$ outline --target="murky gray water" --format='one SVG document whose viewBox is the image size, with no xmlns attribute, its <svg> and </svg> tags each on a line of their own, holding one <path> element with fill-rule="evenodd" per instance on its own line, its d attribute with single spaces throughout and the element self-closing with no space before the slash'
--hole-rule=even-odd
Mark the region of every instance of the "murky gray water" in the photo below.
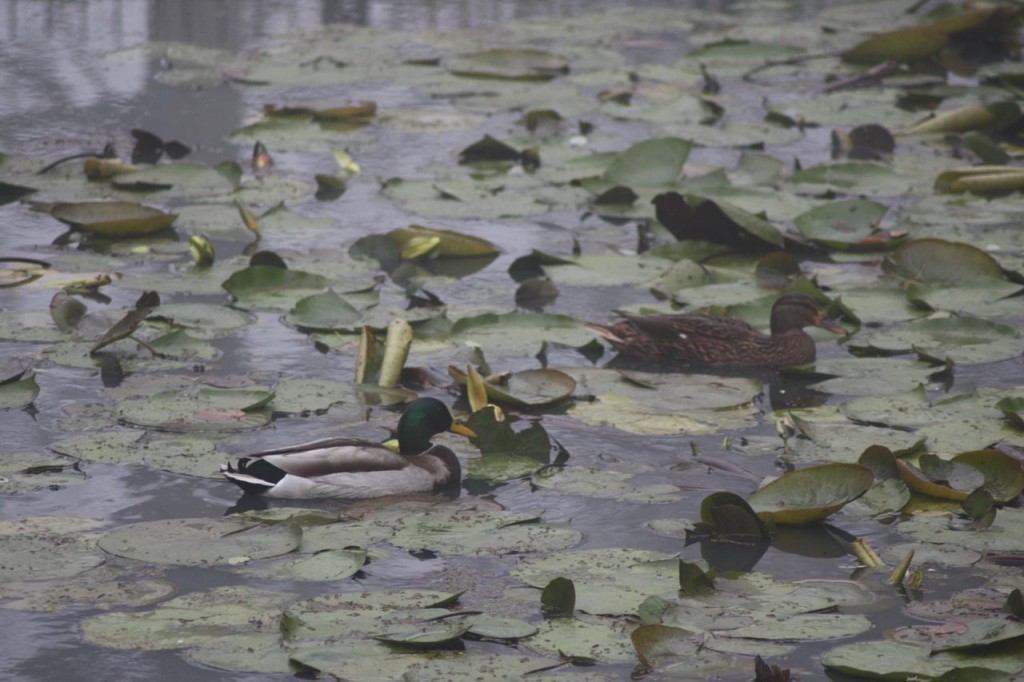
<svg viewBox="0 0 1024 682">
<path fill-rule="evenodd" d="M 129 129 L 143 128 L 193 146 L 195 161 L 247 160 L 248 151 L 226 143 L 224 137 L 257 112 L 261 103 L 244 89 L 227 85 L 196 89 L 165 86 L 151 78 L 159 63 L 125 65 L 96 55 L 146 41 L 182 41 L 231 49 L 253 46 L 280 32 L 332 22 L 349 22 L 391 29 L 497 26 L 509 18 L 539 14 L 564 16 L 618 4 L 613 2 L 500 2 L 483 0 L 459 2 L 320 2 L 313 0 L 186 1 L 98 0 L 87 2 L 0 0 L 0 152 L 51 159 L 114 142 L 124 155 L 131 147 Z M 231 674 L 190 665 L 176 652 L 123 652 L 81 644 L 76 625 L 87 612 L 31 613 L 0 610 L 0 631 L 5 632 L 0 658 L 0 678 L 11 680 L 276 680 L 273 676 Z M 120 524 L 164 518 L 221 516 L 238 500 L 237 489 L 225 482 L 191 479 L 145 468 L 87 464 L 89 479 L 84 485 L 0 499 L 0 518 L 73 515 Z M 689 439 L 638 437 L 577 428 L 570 420 L 549 417 L 543 423 L 571 452 L 608 460 L 643 461 L 694 488 L 691 500 L 657 508 L 658 517 L 692 517 L 705 489 L 749 490 L 750 482 L 687 464 L 690 454 Z M 680 542 L 636 532 L 650 513 L 650 506 L 601 505 L 600 500 L 533 491 L 523 481 L 500 488 L 497 501 L 519 511 L 543 512 L 549 521 L 570 520 L 585 535 L 584 547 L 624 546 L 677 552 Z M 259 323 L 220 344 L 226 355 L 215 371 L 229 373 L 269 367 L 294 374 L 349 381 L 352 373 L 331 355 L 316 353 L 301 336 L 265 314 Z M 62 385 L 62 391 L 42 393 L 34 411 L 0 412 L 4 450 L 41 450 L 64 435 L 57 427 L 65 406 L 98 398 L 102 390 L 97 376 L 57 367 L 47 369 L 49 383 Z M 378 191 L 374 183 L 358 183 L 339 203 L 292 207 L 338 219 L 339 229 L 329 244 L 295 244 L 268 234 L 264 248 L 342 247 L 359 235 L 409 223 L 409 215 L 386 202 L 360 201 Z M 505 255 L 473 280 L 486 286 L 508 285 L 506 269 L 511 260 L 534 248 L 562 248 L 568 237 L 558 231 L 523 220 L 476 226 L 476 233 L 501 245 Z M 360 151 L 365 174 L 384 177 L 396 167 L 416 168 L 475 140 L 478 130 L 440 136 L 432 148 L 410 148 L 397 132 Z M 46 258 L 53 254 L 48 243 L 57 233 L 48 217 L 12 217 L 16 206 L 0 207 L 0 255 Z M 405 558 L 371 575 L 362 584 L 370 588 L 417 586 L 447 570 L 446 560 Z M 636 293 L 617 292 L 567 292 L 551 312 L 601 311 L 635 301 Z M 258 439 L 261 446 L 318 437 L 301 418 L 279 419 Z M 374 99 L 382 107 L 415 104 L 413 93 L 398 87 L 346 91 L 345 100 Z M 45 309 L 52 292 L 21 288 L 0 291 L 0 307 Z M 185 592 L 238 578 L 209 571 L 177 569 L 167 576 Z M 853 561 L 801 558 L 801 576 L 845 577 Z M 316 171 L 308 165 L 324 161 L 299 154 L 281 154 L 275 160 L 284 170 Z M 884 545 L 887 528 L 873 524 L 845 529 Z M 795 560 L 772 549 L 760 565 L 768 570 Z M 33 343 L 5 343 L 3 352 L 12 356 L 36 353 Z M 744 460 L 739 463 L 760 475 L 774 472 L 774 462 Z M 674 59 L 682 48 L 675 46 L 643 59 Z M 741 3 L 690 3 L 692 7 L 718 10 Z M 258 440 L 250 434 L 232 439 L 239 451 Z M 225 256 L 242 251 L 244 243 L 217 245 Z M 718 439 L 697 439 L 702 448 L 715 449 Z M 793 13 L 812 12 L 816 3 L 806 3 Z M 829 345 L 822 355 L 843 353 Z"/>
</svg>

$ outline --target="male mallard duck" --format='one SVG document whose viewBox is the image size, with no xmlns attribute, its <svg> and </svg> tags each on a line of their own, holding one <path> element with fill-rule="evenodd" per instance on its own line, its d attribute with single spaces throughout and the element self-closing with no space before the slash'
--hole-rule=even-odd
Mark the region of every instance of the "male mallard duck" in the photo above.
<svg viewBox="0 0 1024 682">
<path fill-rule="evenodd" d="M 620 354 L 636 359 L 673 365 L 735 367 L 756 367 L 773 368 L 814 362 L 816 355 L 815 341 L 802 330 L 807 326 L 817 326 L 839 334 L 847 333 L 842 327 L 825 317 L 812 298 L 802 293 L 787 293 L 779 297 L 773 306 L 770 317 L 771 335 L 766 335 L 740 319 L 699 314 L 660 315 L 638 315 L 622 313 L 626 320 L 610 326 L 587 324 L 588 328 L 609 341 Z"/>
<path fill-rule="evenodd" d="M 220 468 L 224 476 L 248 493 L 258 493 L 269 497 L 299 499 L 320 498 L 363 498 L 438 490 L 461 482 L 461 466 L 456 456 L 449 448 L 429 442 L 432 436 L 448 430 L 475 438 L 476 433 L 454 420 L 445 404 L 433 397 L 414 400 L 403 412 L 397 428 L 398 453 L 378 442 L 349 438 L 333 438 L 247 455 L 239 459 L 236 469 L 227 463 Z"/>
</svg>

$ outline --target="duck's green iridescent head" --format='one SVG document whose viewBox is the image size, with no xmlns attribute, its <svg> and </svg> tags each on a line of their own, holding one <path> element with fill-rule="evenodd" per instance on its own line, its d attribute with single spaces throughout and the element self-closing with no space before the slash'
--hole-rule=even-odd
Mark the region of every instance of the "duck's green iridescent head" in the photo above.
<svg viewBox="0 0 1024 682">
<path fill-rule="evenodd" d="M 477 436 L 473 431 L 454 420 L 447 406 L 439 400 L 427 397 L 415 400 L 405 409 L 399 421 L 396 433 L 399 445 L 399 450 L 402 454 L 411 455 L 422 453 L 431 447 L 430 439 L 436 434 L 449 431 L 472 437 Z"/>
</svg>

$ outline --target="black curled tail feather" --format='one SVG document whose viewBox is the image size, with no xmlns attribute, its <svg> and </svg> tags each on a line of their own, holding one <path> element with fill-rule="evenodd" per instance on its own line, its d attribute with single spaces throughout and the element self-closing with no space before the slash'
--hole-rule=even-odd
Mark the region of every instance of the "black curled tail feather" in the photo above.
<svg viewBox="0 0 1024 682">
<path fill-rule="evenodd" d="M 252 493 L 256 494 L 265 492 L 274 486 L 287 475 L 285 471 L 261 459 L 241 458 L 238 462 L 237 469 L 228 464 L 221 469 L 224 474 L 232 483 L 237 485 L 246 493 Z"/>
</svg>

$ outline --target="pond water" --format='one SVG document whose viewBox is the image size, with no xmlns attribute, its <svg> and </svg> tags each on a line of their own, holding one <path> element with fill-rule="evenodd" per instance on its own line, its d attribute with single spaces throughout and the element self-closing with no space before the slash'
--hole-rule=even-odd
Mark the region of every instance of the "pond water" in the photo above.
<svg viewBox="0 0 1024 682">
<path fill-rule="evenodd" d="M 680 71 L 680 59 L 709 41 L 655 18 L 667 6 L 712 35 L 746 40 L 766 25 L 767 58 L 811 37 L 819 11 L 835 10 L 823 24 L 841 21 L 840 3 L 631 2 L 642 22 L 612 2 L 204 1 L 97 0 L 84 3 L 0 0 L 0 154 L 47 162 L 112 144 L 127 160 L 136 127 L 192 147 L 188 161 L 210 165 L 234 160 L 245 169 L 243 202 L 259 214 L 283 200 L 292 213 L 276 224 L 266 215 L 258 250 L 277 251 L 301 268 L 368 285 L 379 269 L 347 258 L 356 239 L 417 223 L 473 235 L 501 249 L 493 262 L 458 279 L 415 274 L 448 305 L 448 319 L 515 311 L 511 264 L 535 250 L 567 258 L 581 248 L 587 273 L 548 268 L 559 294 L 543 311 L 577 321 L 608 321 L 615 309 L 670 305 L 647 286 L 671 261 L 637 261 L 636 215 L 604 216 L 565 172 L 539 189 L 519 167 L 508 174 L 534 209 L 491 208 L 484 193 L 474 197 L 482 208 L 445 212 L 438 201 L 389 187 L 390 177 L 458 185 L 457 153 L 487 134 L 526 148 L 521 116 L 545 104 L 526 88 L 506 90 L 469 77 L 461 90 L 431 73 L 422 87 L 407 74 L 390 79 L 386 59 L 402 52 L 430 62 L 528 36 L 531 45 L 559 51 L 539 17 L 564 30 L 577 98 L 553 89 L 551 107 L 566 114 L 560 136 L 569 141 L 581 121 L 595 130 L 557 147 L 538 142 L 549 169 L 577 155 L 620 151 L 657 133 L 679 135 L 694 112 L 672 98 L 698 87 L 697 70 Z M 820 375 L 797 377 L 771 372 L 683 379 L 691 375 L 633 374 L 634 385 L 616 388 L 593 368 L 622 366 L 608 347 L 597 360 L 559 336 L 538 360 L 539 340 L 514 328 L 489 332 L 482 350 L 495 370 L 564 368 L 578 378 L 576 401 L 531 414 L 583 472 L 580 487 L 535 485 L 526 474 L 505 482 L 466 480 L 460 498 L 468 514 L 506 510 L 579 532 L 578 541 L 547 549 L 502 552 L 418 551 L 386 541 L 355 579 L 309 582 L 241 573 L 226 566 L 170 566 L 111 557 L 112 581 L 160 581 L 180 596 L 233 586 L 290 592 L 294 600 L 366 590 L 465 590 L 463 606 L 538 622 L 539 605 L 506 594 L 523 585 L 508 572 L 535 554 L 623 548 L 702 558 L 670 522 L 699 519 L 701 500 L 716 490 L 748 496 L 762 478 L 819 461 L 853 462 L 868 444 L 908 449 L 921 435 L 942 456 L 999 444 L 1018 456 L 1024 435 L 1003 423 L 995 401 L 1024 397 L 1020 308 L 1005 303 L 1015 283 L 999 280 L 999 293 L 945 312 L 977 312 L 986 329 L 920 337 L 957 359 L 952 381 L 915 356 L 906 342 L 888 357 L 856 357 L 826 334 L 816 335 Z M 175 237 L 61 240 L 62 224 L 19 201 L 0 205 L 0 257 L 44 260 L 69 278 L 113 271 L 122 277 L 86 302 L 91 316 L 114 310 L 108 326 L 147 288 L 160 289 L 163 304 L 196 303 L 221 311 L 197 325 L 203 356 L 162 365 L 124 341 L 126 383 L 106 380 L 90 354 L 69 349 L 45 313 L 56 290 L 47 280 L 0 290 L 0 314 L 20 321 L 2 324 L 3 380 L 30 366 L 41 389 L 29 408 L 0 410 L 1 454 L 71 452 L 84 460 L 41 489 L 0 495 L 0 521 L 66 516 L 95 521 L 81 536 L 139 523 L 175 519 L 220 519 L 239 510 L 239 489 L 206 471 L 187 471 L 152 452 L 147 464 L 89 440 L 102 433 L 155 438 L 154 450 L 193 447 L 126 415 L 126 402 L 203 381 L 221 387 L 274 386 L 312 380 L 343 386 L 353 383 L 355 337 L 326 333 L 313 340 L 283 318 L 292 306 L 250 305 L 243 325 L 219 327 L 232 299 L 218 285 L 257 248 L 227 197 L 201 188 L 133 198 L 180 214 Z M 165 646 L 115 648 L 87 643 L 81 629 L 102 613 L 158 609 L 151 604 L 71 598 L 55 610 L 0 607 L 0 679 L 272 680 L 283 673 L 229 672 Z M 880 629 L 919 622 L 900 608 L 908 594 L 884 586 L 884 572 L 865 573 L 843 543 L 856 535 L 895 563 L 897 544 L 919 540 L 863 511 L 833 518 L 840 531 L 780 534 L 755 569 L 779 580 L 860 581 L 875 601 L 847 606 L 845 614 L 868 613 L 873 625 L 840 641 L 878 641 Z M 1024 214 L 1019 197 L 991 207 L 939 205 L 929 190 L 941 153 L 915 148 L 909 160 L 895 162 L 903 193 L 855 183 L 842 197 L 870 196 L 895 210 L 923 205 L 905 216 L 914 236 L 932 236 L 921 226 L 940 214 L 992 210 L 936 236 L 990 248 L 1008 272 L 1024 265 L 1024 245 L 1005 227 Z M 382 438 L 394 412 L 346 396 L 329 407 L 312 399 L 254 429 L 200 433 L 217 452 L 198 466 L 236 454 L 338 434 Z M 905 328 L 925 312 L 904 300 L 900 283 L 881 284 L 880 251 L 863 258 L 817 252 L 800 266 L 862 318 L 861 335 Z M 719 144 L 706 141 L 688 152 L 688 177 L 722 168 L 759 174 L 750 146 L 807 169 L 830 160 L 829 123 L 745 144 L 738 128 Z M 244 81 L 266 59 L 353 42 L 374 50 L 374 30 L 384 68 L 358 62 L 363 78 L 255 84 Z M 265 104 L 375 102 L 379 122 L 347 131 L 239 130 L 261 122 Z M 681 286 L 668 297 L 700 304 L 739 304 L 763 328 L 774 292 L 753 285 L 753 259 L 713 262 L 710 295 Z M 426 368 L 420 393 L 456 401 L 445 369 L 476 360 L 469 345 L 439 336 L 416 340 L 408 365 Z M 837 196 L 824 182 L 791 194 L 779 179 L 736 201 L 746 208 L 759 201 L 778 225 Z M 709 68 L 722 79 L 730 115 L 762 107 L 762 92 L 739 77 L 759 61 L 728 62 L 708 53 Z M 765 657 L 817 680 L 826 675 L 818 657 L 840 642 L 803 637 L 790 649 L 765 648 Z M 930 600 L 986 582 L 966 561 L 928 564 L 925 585 Z M 339 172 L 329 148 L 346 148 L 362 169 L 336 201 L 314 199 L 314 175 Z M 216 282 L 198 284 L 185 241 L 192 233 L 208 233 L 220 264 L 238 261 Z M 629 89 L 631 82 L 654 86 L 633 91 L 651 115 L 619 117 L 590 103 L 603 92 Z M 786 72 L 770 93 L 776 103 L 811 101 L 823 76 Z M 565 670 L 566 679 L 627 679 L 637 660 L 600 654 L 598 666 Z M 248 168 L 254 139 L 265 142 L 275 162 L 271 178 L 256 180 Z M 44 188 L 45 201 L 127 195 L 71 185 Z M 783 444 L 775 421 L 791 408 L 807 420 L 800 437 Z M 355 514 L 387 513 L 373 505 L 310 501 L 305 508 Z M 750 679 L 751 661 L 687 679 Z M 379 288 L 383 307 L 406 305 L 395 274 Z M 469 652 L 509 653 L 511 648 L 486 638 L 465 643 Z M 32 175 L 0 164 L 0 181 L 31 186 Z M 471 445 L 443 437 L 466 460 L 479 455 Z M 599 405 L 621 389 L 621 412 Z M 645 390 L 665 391 L 665 404 L 636 396 Z M 365 27 L 323 35 L 326 23 Z M 669 119 L 652 111 L 666 102 L 677 108 Z M 687 674 L 667 670 L 653 679 L 676 679 Z M 837 107 L 835 127 L 852 125 Z M 736 171 L 731 189 L 749 187 Z M 350 679 L 391 679 L 385 672 Z M 929 305 L 944 294 L 921 292 Z M 622 474 L 613 483 L 592 473 Z M 474 180 L 496 177 L 487 167 Z M 982 238 L 977 226 L 996 226 Z M 659 230 L 655 243 L 673 241 Z"/>
</svg>

